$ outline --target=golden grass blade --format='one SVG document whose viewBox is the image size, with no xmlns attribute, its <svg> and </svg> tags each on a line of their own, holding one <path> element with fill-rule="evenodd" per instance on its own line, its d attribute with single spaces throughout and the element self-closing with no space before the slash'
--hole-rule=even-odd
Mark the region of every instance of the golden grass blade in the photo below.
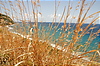
<svg viewBox="0 0 100 66">
<path fill-rule="evenodd" d="M 95 18 L 87 27 L 86 25 L 86 27 L 82 32 L 80 36 L 80 38 L 84 35 L 86 30 L 97 20 L 100 18 L 100 17 Z"/>
<path fill-rule="evenodd" d="M 25 53 L 20 55 L 15 59 L 17 59 L 21 57 L 26 55 L 30 55 L 34 53 L 32 52 L 28 52 L 30 53 Z"/>
<path fill-rule="evenodd" d="M 81 21 L 82 22 L 83 22 L 88 12 L 92 6 L 95 2 L 96 0 L 92 2 L 91 2 L 89 7 L 88 8 Z"/>
<path fill-rule="evenodd" d="M 68 61 L 72 61 L 77 59 L 77 60 L 88 56 L 81 56 L 83 57 L 78 57 L 67 60 Z"/>
<path fill-rule="evenodd" d="M 99 50 L 92 50 L 90 51 L 89 51 L 79 55 L 77 56 L 82 56 L 89 53 L 93 52 L 97 52 Z"/>
<path fill-rule="evenodd" d="M 69 0 L 68 6 L 67 13 L 64 20 L 64 27 L 63 25 L 64 32 L 66 30 L 66 26 L 67 20 L 70 14 L 70 2 Z"/>
<path fill-rule="evenodd" d="M 16 64 L 13 66 L 18 66 L 22 63 L 26 62 L 25 61 L 21 61 Z"/>
<path fill-rule="evenodd" d="M 77 23 L 80 23 L 80 20 L 83 12 L 84 4 L 86 0 L 83 0 L 82 3 L 80 11 L 78 18 Z"/>
<path fill-rule="evenodd" d="M 99 55 L 100 57 L 100 51 L 97 51 L 97 52 Z"/>
<path fill-rule="evenodd" d="M 64 16 L 66 10 L 66 6 L 65 5 L 63 13 L 60 19 L 60 23 L 61 22 Z"/>
<path fill-rule="evenodd" d="M 19 47 L 17 48 L 11 49 L 7 49 L 1 52 L 3 52 L 3 53 L 11 51 L 18 49 L 21 49 L 19 48 L 24 49 L 28 47 Z"/>
<path fill-rule="evenodd" d="M 99 11 L 97 12 L 96 12 L 85 18 L 84 21 L 96 14 L 100 13 L 100 11 Z M 100 17 L 99 16 L 99 18 L 100 18 Z"/>
</svg>

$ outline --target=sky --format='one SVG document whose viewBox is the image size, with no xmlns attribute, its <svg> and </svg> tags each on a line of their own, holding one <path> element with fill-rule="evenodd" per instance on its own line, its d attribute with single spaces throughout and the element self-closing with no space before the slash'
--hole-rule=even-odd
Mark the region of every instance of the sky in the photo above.
<svg viewBox="0 0 100 66">
<path fill-rule="evenodd" d="M 1 13 L 9 15 L 15 22 L 17 22 L 21 20 L 27 20 L 27 21 L 29 20 L 33 22 L 34 20 L 33 15 L 32 2 L 31 4 L 30 0 L 23 0 L 24 4 L 26 8 L 27 9 L 22 10 L 22 13 L 20 10 L 18 6 L 19 3 L 15 0 L 9 0 L 13 2 L 9 3 L 8 0 L 1 0 L 4 5 L 4 6 L 0 4 L 0 11 Z M 55 10 L 55 0 L 44 0 L 40 0 L 40 3 L 37 4 L 41 6 L 38 6 L 37 11 L 38 9 L 38 17 L 40 23 L 40 21 L 47 22 L 52 22 L 54 18 Z M 69 0 L 56 0 L 57 1 L 56 4 L 57 7 L 59 3 L 59 6 L 57 10 L 56 11 L 56 22 L 59 22 L 62 15 L 65 7 L 66 7 L 66 11 L 65 12 L 64 17 L 61 22 L 64 22 L 64 18 L 66 17 L 68 9 L 68 6 Z M 76 23 L 78 18 L 79 13 L 79 7 L 76 8 L 77 5 L 81 5 L 77 2 L 80 0 L 70 0 L 71 1 L 70 4 L 71 9 L 70 11 L 70 15 L 67 20 L 67 22 L 69 22 Z M 88 16 L 98 11 L 100 11 L 100 1 L 98 0 L 94 3 L 94 4 L 89 11 L 87 15 Z M 87 9 L 88 5 L 90 5 L 91 0 L 86 0 L 86 4 L 89 4 L 87 5 L 86 5 L 84 9 Z M 94 18 L 88 18 L 90 19 L 86 20 L 86 23 L 90 23 Z M 100 24 L 100 19 L 95 23 Z M 96 17 L 100 16 L 100 14 L 98 14 L 93 17 Z M 20 4 L 23 9 L 23 6 L 20 2 Z M 10 10 L 10 11 L 4 9 L 6 8 Z M 84 14 L 86 10 L 84 10 L 83 14 Z M 75 19 L 71 19 L 73 18 L 75 17 Z M 14 6 L 9 5 L 11 4 Z M 15 10 L 15 11 L 13 10 L 14 8 Z M 76 10 L 77 8 L 78 10 Z M 22 17 L 23 16 L 25 17 Z M 16 18 L 13 18 L 14 17 Z"/>
</svg>

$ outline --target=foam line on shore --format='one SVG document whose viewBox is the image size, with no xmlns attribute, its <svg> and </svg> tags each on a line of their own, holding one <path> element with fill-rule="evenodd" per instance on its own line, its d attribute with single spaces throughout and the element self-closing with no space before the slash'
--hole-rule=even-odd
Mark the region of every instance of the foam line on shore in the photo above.
<svg viewBox="0 0 100 66">
<path fill-rule="evenodd" d="M 30 35 L 27 35 L 25 36 L 17 32 L 10 31 L 10 30 L 14 29 L 8 26 L 7 27 L 10 32 L 16 34 L 16 35 L 20 35 L 21 37 L 26 38 L 30 40 L 32 40 L 32 38 L 30 38 Z M 63 49 L 63 51 L 66 52 L 68 50 L 65 49 L 62 48 L 64 47 L 58 46 L 57 46 L 54 44 L 50 44 L 50 46 L 55 47 L 59 50 L 62 50 Z M 82 52 L 74 52 L 71 54 L 79 57 L 78 55 L 84 53 Z M 82 58 L 83 60 L 90 61 L 88 57 L 86 58 Z M 46 41 L 40 40 L 38 41 L 44 42 Z"/>
</svg>

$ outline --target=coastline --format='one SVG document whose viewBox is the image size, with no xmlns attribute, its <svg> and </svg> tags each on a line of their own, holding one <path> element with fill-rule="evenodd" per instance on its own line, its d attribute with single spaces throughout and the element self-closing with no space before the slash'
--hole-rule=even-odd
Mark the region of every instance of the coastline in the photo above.
<svg viewBox="0 0 100 66">
<path fill-rule="evenodd" d="M 10 30 L 14 29 L 8 26 L 5 26 L 9 29 L 7 30 L 10 31 L 12 33 L 13 33 L 22 37 L 23 38 L 31 40 L 30 41 L 29 46 L 31 43 L 32 38 L 29 37 L 32 35 L 23 35 L 17 32 L 13 32 L 11 31 Z M 67 50 L 60 46 L 56 46 L 56 45 L 51 43 L 50 45 L 49 43 L 50 46 L 59 50 L 61 50 L 64 52 L 69 52 Z M 74 56 L 78 56 L 79 58 L 82 57 L 77 55 L 79 55 L 83 53 L 84 52 L 74 52 L 73 50 L 72 55 Z M 89 58 L 90 57 L 85 57 L 87 58 L 80 58 L 88 62 L 91 62 Z M 38 41 L 40 42 L 44 42 L 46 41 L 40 40 Z M 62 50 L 62 49 L 63 49 L 64 50 Z"/>
<path fill-rule="evenodd" d="M 33 39 L 29 37 L 31 36 L 27 35 L 26 36 L 21 34 L 17 32 L 13 32 L 9 30 L 11 30 L 14 29 L 8 26 L 6 26 L 7 31 L 10 31 L 7 33 L 11 33 L 12 34 L 12 38 L 16 38 L 15 37 L 17 34 L 20 38 L 21 36 L 23 40 L 24 38 L 30 41 L 28 42 L 27 46 L 29 47 L 33 47 L 31 45 L 31 42 L 29 42 Z M 74 52 L 74 50 L 71 54 L 71 55 L 76 57 L 79 58 L 80 58 L 81 61 L 83 62 L 87 62 L 95 64 L 100 64 L 99 62 L 93 61 L 90 60 L 89 57 L 85 57 L 79 56 L 85 52 Z M 49 43 L 48 42 L 49 46 L 52 46 L 50 47 L 55 48 L 59 50 L 60 50 L 65 53 L 67 52 L 68 54 L 68 51 L 62 47 L 60 46 L 56 46 L 55 44 Z M 19 48 L 17 49 L 22 48 L 24 47 L 25 49 L 24 45 L 27 43 L 23 44 L 23 46 L 21 47 L 17 47 L 14 49 L 15 48 L 11 49 L 10 50 L 10 46 L 9 49 L 3 51 L 6 52 L 11 50 L 15 50 L 18 51 L 15 49 Z M 43 42 L 45 43 L 45 41 L 41 40 L 39 40 L 40 43 Z M 78 59 L 77 59 L 74 61 L 79 60 L 80 59 Z M 14 37 L 13 35 L 14 33 Z M 20 41 L 21 41 L 21 40 L 20 39 Z M 13 43 L 12 42 L 12 44 L 13 44 Z M 62 49 L 63 49 L 64 50 L 62 50 Z"/>
</svg>

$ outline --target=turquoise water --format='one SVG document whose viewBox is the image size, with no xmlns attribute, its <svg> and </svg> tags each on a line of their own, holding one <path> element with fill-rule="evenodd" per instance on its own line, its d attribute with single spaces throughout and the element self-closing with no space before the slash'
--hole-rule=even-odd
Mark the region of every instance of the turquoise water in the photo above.
<svg viewBox="0 0 100 66">
<path fill-rule="evenodd" d="M 77 24 L 73 23 L 68 24 L 70 23 L 65 24 L 68 26 L 70 25 L 70 29 L 69 30 L 67 26 L 66 29 L 65 33 L 63 29 L 62 30 L 63 23 L 58 24 L 60 23 L 56 23 L 52 24 L 51 22 L 46 22 L 42 23 L 38 23 L 38 32 L 39 30 L 38 34 L 41 41 L 41 39 L 47 40 L 51 40 L 51 42 L 56 44 L 58 41 L 59 45 L 61 42 L 66 42 L 70 44 L 70 43 L 72 39 L 73 34 L 74 36 L 73 30 L 75 29 L 75 25 Z M 86 43 L 87 45 L 87 41 L 89 44 L 90 42 L 89 47 L 86 48 L 88 49 L 84 51 L 87 51 L 94 49 L 98 49 L 98 45 L 100 41 L 100 32 L 97 37 L 91 41 L 88 41 L 88 39 L 91 33 L 93 34 L 93 33 L 97 32 L 100 28 L 100 24 L 96 24 L 98 25 L 92 25 L 88 28 L 95 27 L 97 28 L 90 30 L 89 30 L 88 34 L 86 34 L 76 42 L 77 46 L 79 45 L 83 45 L 84 46 L 80 48 L 85 48 L 84 47 Z M 14 28 L 15 29 L 12 31 L 16 31 L 16 32 L 20 30 L 23 32 L 24 31 L 26 31 L 27 34 L 29 34 L 30 27 L 29 23 L 27 23 L 23 25 L 23 24 L 19 22 L 18 24 L 20 25 L 18 25 L 10 26 Z M 60 38 L 60 37 L 62 34 L 63 32 L 66 36 L 60 39 L 63 39 L 63 41 L 56 40 L 59 38 Z M 83 24 L 81 28 L 83 29 L 89 24 Z M 69 35 L 68 36 L 68 32 L 73 32 Z M 82 51 L 84 50 L 80 49 L 80 51 Z M 34 23 L 30 24 L 33 25 L 34 25 Z M 34 34 L 34 30 L 33 30 L 33 34 Z M 33 29 L 34 29 L 34 27 L 32 27 Z M 80 31 L 79 35 L 81 33 Z M 90 39 L 92 39 L 91 36 Z M 67 39 L 66 37 L 67 35 Z M 93 37 L 95 37 L 94 35 Z M 53 34 L 55 35 L 52 35 Z"/>
</svg>

